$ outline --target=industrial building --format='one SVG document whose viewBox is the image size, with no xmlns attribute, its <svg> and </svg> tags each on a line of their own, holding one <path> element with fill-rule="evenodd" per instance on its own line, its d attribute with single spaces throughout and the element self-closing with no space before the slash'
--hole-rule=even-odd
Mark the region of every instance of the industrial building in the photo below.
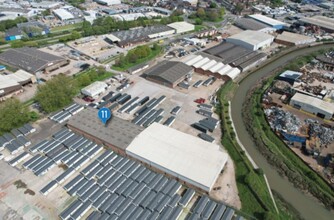
<svg viewBox="0 0 334 220">
<path fill-rule="evenodd" d="M 312 25 L 317 26 L 326 31 L 332 33 L 334 32 L 334 18 L 331 18 L 323 16 L 314 16 L 312 17 L 305 17 L 300 19 L 299 22 L 304 25 Z"/>
<path fill-rule="evenodd" d="M 25 70 L 30 73 L 34 74 L 42 71 L 49 72 L 56 69 L 69 63 L 69 61 L 62 57 L 56 56 L 39 50 L 35 48 L 24 47 L 22 48 L 18 48 L 6 50 L 6 51 L 0 54 L 0 62 L 18 68 Z"/>
<path fill-rule="evenodd" d="M 14 27 L 7 30 L 5 34 L 5 40 L 8 41 L 16 40 L 20 39 L 24 37 L 32 37 L 40 35 L 45 35 L 49 33 L 50 33 L 50 31 L 49 29 L 46 25 L 36 21 L 34 22 L 29 22 L 17 24 L 17 27 Z"/>
<path fill-rule="evenodd" d="M 289 25 L 285 23 L 269 17 L 259 14 L 254 14 L 252 15 L 248 15 L 249 17 L 253 19 L 269 26 L 277 30 L 279 30 L 283 29 Z"/>
<path fill-rule="evenodd" d="M 106 91 L 106 89 L 108 85 L 106 83 L 98 81 L 95 82 L 89 85 L 82 89 L 81 88 L 81 93 L 84 95 L 94 98 L 96 98 L 101 94 Z"/>
<path fill-rule="evenodd" d="M 212 60 L 215 57 L 219 58 L 222 63 L 231 65 L 232 67 L 236 67 L 240 69 L 241 71 L 245 71 L 253 67 L 254 67 L 267 58 L 267 56 L 265 53 L 253 51 L 244 47 L 236 45 L 232 43 L 227 42 L 223 42 L 223 43 L 208 49 L 204 51 L 203 55 L 200 53 L 202 56 L 208 56 L 212 55 Z"/>
<path fill-rule="evenodd" d="M 302 75 L 302 73 L 294 71 L 288 70 L 285 71 L 277 77 L 277 80 L 279 80 L 287 82 L 291 85 L 293 85 Z"/>
<path fill-rule="evenodd" d="M 181 21 L 183 22 L 176 22 L 166 25 L 169 27 L 175 30 L 175 33 L 179 34 L 180 33 L 184 33 L 192 31 L 196 30 L 195 29 L 195 25 L 191 24 L 187 22 Z"/>
<path fill-rule="evenodd" d="M 16 73 L 5 75 L 0 75 L 0 102 L 13 94 L 22 90 L 22 86 L 24 86 L 31 83 L 35 83 L 37 78 L 33 75 L 23 70 L 19 70 L 15 72 Z"/>
<path fill-rule="evenodd" d="M 201 54 L 203 55 L 193 55 L 187 58 L 184 62 L 186 65 L 191 66 L 195 69 L 195 72 L 205 75 L 212 76 L 222 79 L 226 81 L 235 79 L 240 73 L 241 71 L 237 68 L 235 68 L 227 64 L 225 64 L 218 58 L 212 56 Z"/>
<path fill-rule="evenodd" d="M 74 15 L 67 10 L 63 8 L 61 8 L 53 10 L 54 15 L 59 18 L 59 19 L 63 21 L 68 20 L 74 19 L 75 18 Z"/>
<path fill-rule="evenodd" d="M 108 6 L 112 5 L 121 4 L 121 0 L 92 0 L 95 2 L 102 5 L 106 5 Z"/>
<path fill-rule="evenodd" d="M 137 136 L 127 148 L 126 151 L 127 155 L 141 161 L 149 166 L 175 178 L 185 184 L 205 192 L 210 192 L 219 175 L 223 170 L 228 158 L 227 154 L 221 151 L 219 146 L 205 141 L 198 138 L 157 123 L 154 123 Z"/>
<path fill-rule="evenodd" d="M 235 23 L 235 27 L 236 26 L 244 30 L 251 30 L 258 31 L 269 28 L 270 26 L 266 24 L 260 22 L 251 18 L 243 17 L 242 18 L 238 18 Z"/>
<path fill-rule="evenodd" d="M 318 98 L 299 93 L 297 93 L 291 98 L 290 103 L 290 105 L 298 109 L 301 109 L 305 111 L 313 114 L 321 118 L 330 119 L 332 119 L 334 112 L 334 104 L 329 102 L 324 101 Z"/>
<path fill-rule="evenodd" d="M 284 31 L 283 33 L 278 35 L 275 39 L 275 42 L 281 44 L 289 46 L 293 46 L 298 45 L 307 44 L 315 42 L 316 40 L 315 38 L 303 35 L 290 32 Z"/>
<path fill-rule="evenodd" d="M 226 39 L 226 42 L 228 42 L 245 47 L 246 48 L 254 51 L 262 49 L 270 46 L 274 39 L 274 37 L 273 36 L 262 32 L 249 30 L 247 30 L 240 33 L 231 36 Z"/>
<path fill-rule="evenodd" d="M 106 40 L 110 43 L 115 43 L 119 45 L 121 47 L 125 47 L 135 45 L 133 44 L 144 42 L 149 40 L 149 39 L 166 36 L 171 35 L 175 33 L 175 30 L 167 26 L 159 25 L 155 25 L 153 26 L 143 27 L 130 30 L 126 30 L 122 31 L 114 32 L 106 36 Z"/>
<path fill-rule="evenodd" d="M 139 133 L 143 131 L 143 128 L 132 123 L 114 116 L 105 125 L 97 118 L 98 110 L 93 108 L 87 108 L 70 118 L 70 119 L 67 125 L 71 130 L 95 141 L 96 143 L 105 145 L 105 146 L 110 148 L 114 151 L 123 155 L 125 154 L 125 149 L 133 140 Z"/>
<path fill-rule="evenodd" d="M 181 62 L 173 61 L 163 61 L 150 69 L 143 74 L 146 79 L 157 83 L 168 87 L 174 88 L 178 84 L 184 80 L 192 75 L 193 71 L 193 69 L 189 66 Z"/>
</svg>

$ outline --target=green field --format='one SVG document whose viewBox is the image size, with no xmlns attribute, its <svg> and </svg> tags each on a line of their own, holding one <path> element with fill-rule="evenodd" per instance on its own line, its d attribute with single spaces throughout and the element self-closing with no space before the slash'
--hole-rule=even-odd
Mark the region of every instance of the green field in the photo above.
<svg viewBox="0 0 334 220">
<path fill-rule="evenodd" d="M 62 26 L 58 26 L 53 28 L 51 28 L 51 33 L 53 33 L 65 31 L 71 30 L 75 29 L 80 28 L 82 27 L 82 23 L 78 23 L 74 24 L 71 24 Z"/>
</svg>

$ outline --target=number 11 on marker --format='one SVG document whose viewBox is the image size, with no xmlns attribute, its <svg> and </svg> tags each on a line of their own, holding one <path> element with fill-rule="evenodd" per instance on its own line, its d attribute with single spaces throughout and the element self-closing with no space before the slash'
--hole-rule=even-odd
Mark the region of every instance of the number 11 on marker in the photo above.
<svg viewBox="0 0 334 220">
<path fill-rule="evenodd" d="M 111 115 L 111 111 L 107 108 L 101 108 L 98 112 L 98 116 L 100 120 L 101 120 L 103 124 L 107 124 L 105 123 L 110 119 Z"/>
</svg>

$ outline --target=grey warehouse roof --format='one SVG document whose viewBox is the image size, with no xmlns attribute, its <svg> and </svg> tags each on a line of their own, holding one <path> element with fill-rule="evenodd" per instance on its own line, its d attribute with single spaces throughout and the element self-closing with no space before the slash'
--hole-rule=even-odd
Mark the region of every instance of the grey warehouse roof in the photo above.
<svg viewBox="0 0 334 220">
<path fill-rule="evenodd" d="M 240 28 L 246 30 L 260 30 L 266 28 L 270 27 L 269 26 L 253 19 L 249 18 L 240 18 L 236 21 L 235 25 Z"/>
<path fill-rule="evenodd" d="M 34 73 L 39 71 L 42 70 L 48 66 L 64 60 L 66 60 L 62 57 L 56 56 L 39 50 L 34 48 L 25 47 L 23 48 L 10 49 L 0 54 L 0 61 L 2 61 L 9 64 L 23 69 L 29 72 Z"/>
<path fill-rule="evenodd" d="M 148 70 L 145 74 L 146 78 L 150 78 L 163 81 L 165 82 L 172 83 L 177 82 L 180 78 L 184 77 L 193 70 L 191 67 L 183 63 L 174 61 L 165 61 L 158 64 L 152 68 Z"/>
<path fill-rule="evenodd" d="M 98 111 L 97 109 L 87 108 L 71 118 L 68 123 L 68 125 L 76 128 L 81 131 L 86 133 L 102 141 L 102 142 L 110 144 L 116 147 L 121 149 L 125 149 L 133 140 L 136 136 L 144 130 L 143 128 L 132 123 L 114 116 L 108 122 L 106 127 L 102 123 L 97 117 Z"/>
</svg>

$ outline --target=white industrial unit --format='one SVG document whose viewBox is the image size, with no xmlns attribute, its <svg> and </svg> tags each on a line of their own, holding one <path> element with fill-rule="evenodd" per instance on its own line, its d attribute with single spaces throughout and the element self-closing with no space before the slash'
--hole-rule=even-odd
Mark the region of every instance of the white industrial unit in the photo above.
<svg viewBox="0 0 334 220">
<path fill-rule="evenodd" d="M 89 96 L 93 98 L 96 98 L 106 90 L 107 86 L 107 84 L 106 83 L 97 81 L 82 89 L 81 88 L 81 93 L 87 96 Z"/>
<path fill-rule="evenodd" d="M 201 189 L 206 192 L 210 192 L 218 177 L 227 162 L 228 156 L 227 154 L 221 151 L 219 146 L 205 141 L 201 139 L 166 126 L 157 123 L 153 123 L 136 137 L 126 149 L 126 153 L 130 156 L 139 160 L 151 166 L 175 177 L 184 182 Z"/>
<path fill-rule="evenodd" d="M 68 11 L 65 9 L 61 8 L 59 9 L 53 10 L 53 12 L 59 19 L 65 21 L 63 20 L 67 20 L 74 19 L 74 15 L 72 14 Z"/>
<path fill-rule="evenodd" d="M 291 98 L 290 103 L 290 105 L 296 108 L 301 109 L 308 112 L 324 118 L 327 119 L 331 119 L 334 113 L 334 104 L 324 101 L 315 97 L 313 97 L 299 93 L 297 93 Z"/>
<path fill-rule="evenodd" d="M 247 30 L 240 33 L 231 36 L 226 39 L 227 42 L 233 43 L 237 45 L 242 46 L 248 49 L 255 51 L 260 49 L 265 48 L 270 46 L 274 39 L 274 37 L 273 36 L 262 32 L 249 30 Z"/>
<path fill-rule="evenodd" d="M 167 25 L 167 26 L 174 29 L 175 31 L 175 33 L 182 33 L 189 32 L 195 30 L 195 25 L 185 22 L 175 22 L 173 23 Z"/>
</svg>

